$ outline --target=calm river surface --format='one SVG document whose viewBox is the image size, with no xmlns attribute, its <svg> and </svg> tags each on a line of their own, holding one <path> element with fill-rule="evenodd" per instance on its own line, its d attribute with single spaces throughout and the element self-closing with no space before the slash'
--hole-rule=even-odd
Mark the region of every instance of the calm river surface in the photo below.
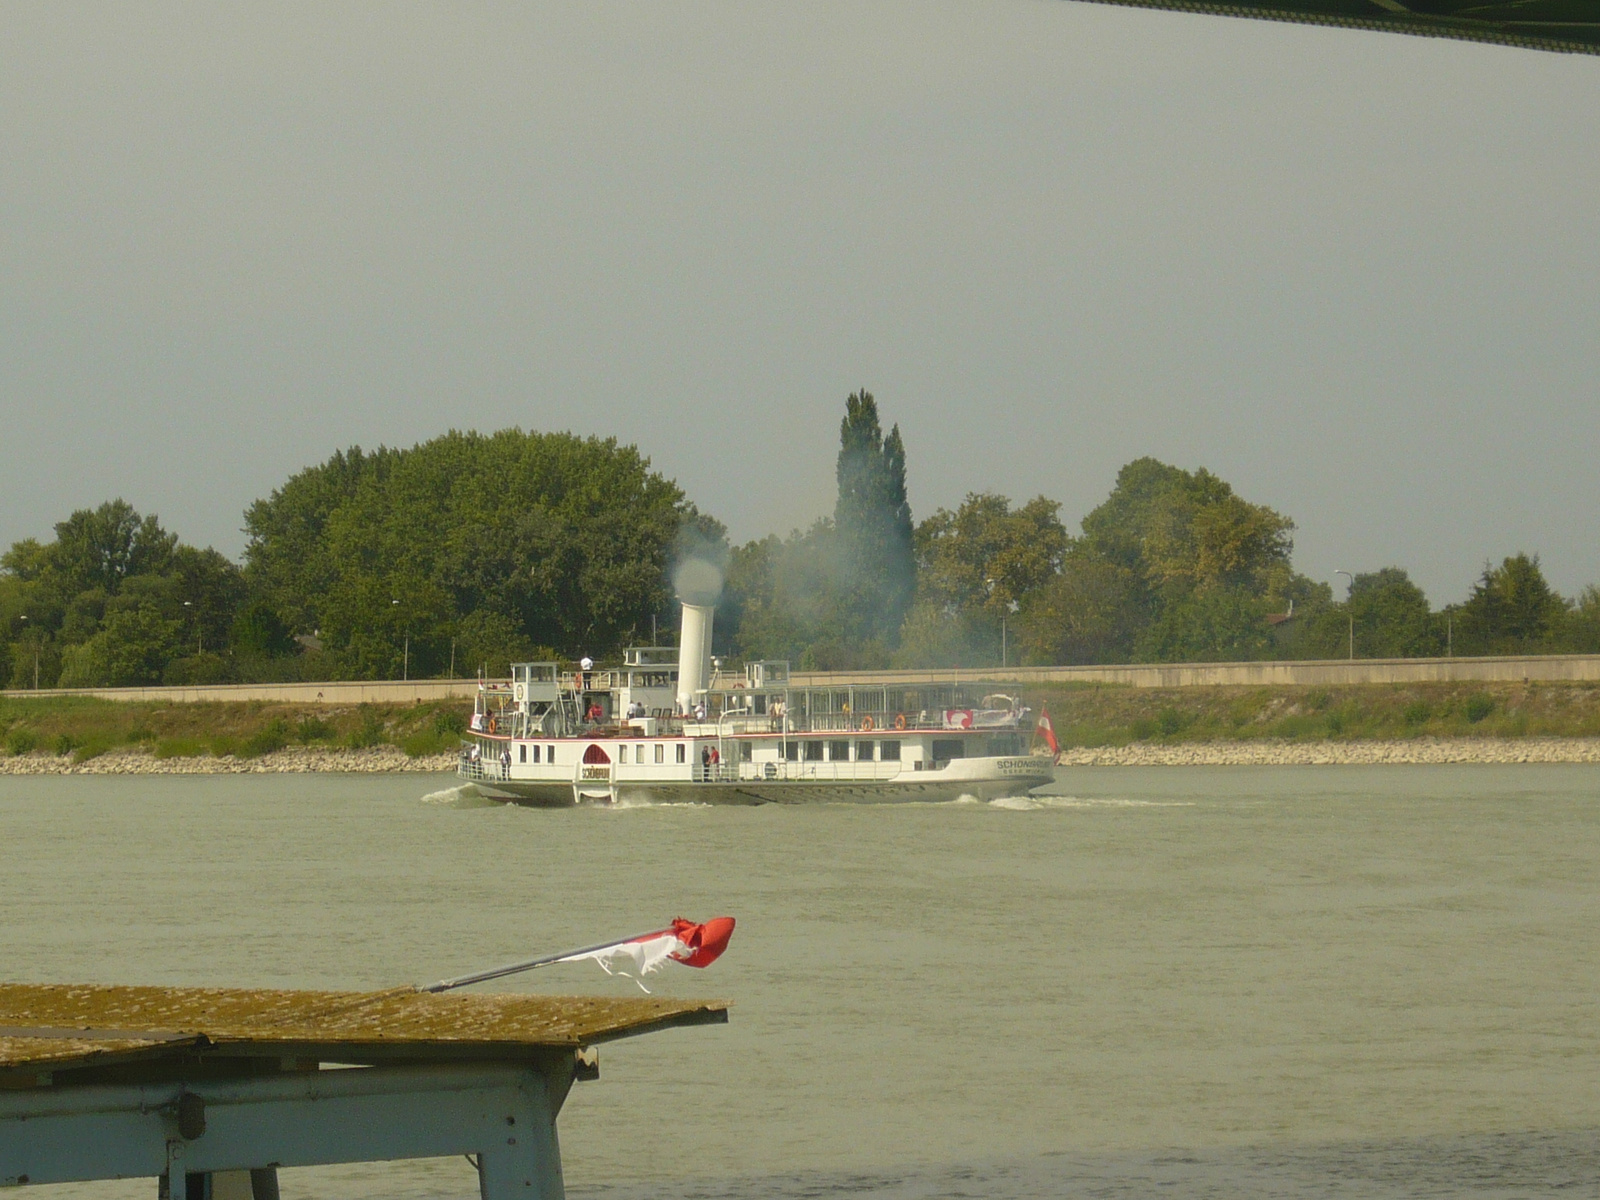
<svg viewBox="0 0 1600 1200">
<path fill-rule="evenodd" d="M 728 955 L 706 973 L 673 968 L 656 977 L 661 993 L 732 998 L 730 1026 L 671 1031 L 601 1048 L 602 1080 L 576 1086 L 560 1120 L 569 1190 L 576 1197 L 986 1196 L 1600 1196 L 1600 769 L 1590 766 L 1063 769 L 1052 799 L 938 806 L 544 811 L 424 800 L 451 780 L 400 776 L 0 778 L 0 977 L 10 980 L 376 988 L 433 978 L 650 927 L 674 915 L 735 914 L 740 925 Z M 283 1172 L 284 1200 L 476 1197 L 476 1176 L 462 1160 Z M 550 991 L 625 992 L 632 986 L 580 963 L 530 981 Z M 154 1198 L 155 1181 L 45 1189 L 55 1197 Z"/>
</svg>

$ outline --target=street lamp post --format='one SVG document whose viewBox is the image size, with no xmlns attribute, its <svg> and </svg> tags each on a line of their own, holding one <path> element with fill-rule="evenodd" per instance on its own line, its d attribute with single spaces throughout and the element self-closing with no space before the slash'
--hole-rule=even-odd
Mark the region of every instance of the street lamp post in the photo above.
<svg viewBox="0 0 1600 1200">
<path fill-rule="evenodd" d="M 203 627 L 198 619 L 198 614 L 191 612 L 191 616 L 195 618 L 197 633 L 197 655 L 203 654 Z M 193 605 L 191 601 L 185 600 L 182 605 L 187 609 L 193 609 Z"/>
<path fill-rule="evenodd" d="M 1007 623 L 1010 612 L 1016 611 L 1017 606 L 1015 601 L 1008 601 L 1002 612 L 1002 670 L 1008 666 L 1008 634 Z M 992 597 L 996 582 L 994 578 L 985 578 L 985 583 L 988 594 Z"/>
<path fill-rule="evenodd" d="M 1335 575 L 1344 575 L 1349 581 L 1349 590 L 1347 594 L 1347 615 L 1349 619 L 1349 659 L 1353 660 L 1354 656 L 1353 625 L 1353 611 L 1350 606 L 1353 593 L 1353 576 L 1350 572 L 1336 569 Z"/>
<path fill-rule="evenodd" d="M 39 681 L 40 667 L 39 658 L 40 650 L 38 638 L 36 636 L 33 640 L 35 649 L 35 664 L 33 690 L 39 690 Z M 27 614 L 20 614 L 20 621 L 26 623 L 29 619 Z"/>
<path fill-rule="evenodd" d="M 404 642 L 403 673 L 403 681 L 408 681 L 409 677 L 409 629 L 407 625 Z M 397 599 L 391 599 L 392 606 L 398 606 L 401 602 Z"/>
</svg>

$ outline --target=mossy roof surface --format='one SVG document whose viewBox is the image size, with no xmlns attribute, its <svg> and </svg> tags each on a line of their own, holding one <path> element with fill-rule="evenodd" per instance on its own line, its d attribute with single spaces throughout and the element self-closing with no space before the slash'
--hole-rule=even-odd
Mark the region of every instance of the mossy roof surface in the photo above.
<svg viewBox="0 0 1600 1200">
<path fill-rule="evenodd" d="M 541 1050 L 575 1048 L 668 1027 L 726 1021 L 726 1002 L 644 997 L 549 996 L 524 994 L 422 993 L 408 987 L 369 993 L 297 990 L 50 984 L 0 984 L 0 1069 L 48 1070 L 133 1058 L 156 1058 L 211 1053 L 286 1055 L 309 1049 L 353 1062 L 399 1057 L 415 1059 L 518 1056 Z"/>
</svg>

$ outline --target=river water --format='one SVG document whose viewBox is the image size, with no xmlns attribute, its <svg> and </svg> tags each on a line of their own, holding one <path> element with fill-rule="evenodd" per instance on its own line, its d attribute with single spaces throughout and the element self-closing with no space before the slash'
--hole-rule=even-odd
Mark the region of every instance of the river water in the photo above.
<svg viewBox="0 0 1600 1200">
<path fill-rule="evenodd" d="M 1600 768 L 1592 766 L 1062 769 L 1052 797 L 981 804 L 544 811 L 472 804 L 433 776 L 0 777 L 0 977 L 10 980 L 376 988 L 429 979 L 652 926 L 674 915 L 734 914 L 740 923 L 729 953 L 706 973 L 670 967 L 651 985 L 666 994 L 733 999 L 730 1025 L 671 1031 L 601 1048 L 602 1080 L 576 1086 L 560 1119 L 568 1187 L 574 1197 L 1200 1197 L 1598 1196 L 1600 1185 Z M 436 1161 L 283 1172 L 284 1200 L 471 1199 L 477 1182 L 465 1161 Z M 520 985 L 552 991 L 626 992 L 632 985 L 579 963 L 542 972 Z M 152 1200 L 153 1180 L 46 1189 L 57 1197 Z"/>
</svg>

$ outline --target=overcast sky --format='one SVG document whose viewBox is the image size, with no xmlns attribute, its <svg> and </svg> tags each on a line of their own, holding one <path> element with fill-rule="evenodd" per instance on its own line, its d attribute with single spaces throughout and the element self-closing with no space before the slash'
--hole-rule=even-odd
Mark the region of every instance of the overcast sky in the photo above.
<svg viewBox="0 0 1600 1200">
<path fill-rule="evenodd" d="M 0 544 L 49 532 L 69 511 L 120 495 L 191 541 L 238 555 L 246 503 L 342 446 L 409 445 L 451 428 L 571 430 L 631 440 L 741 541 L 831 512 L 837 427 L 846 393 L 865 385 L 905 435 L 916 516 L 980 490 L 1059 499 L 1069 527 L 1105 496 L 1120 465 L 1142 454 L 1212 471 L 1298 522 L 1296 566 L 1313 576 L 1403 564 L 1438 603 L 1462 598 L 1485 559 L 1534 550 L 1568 594 L 1600 578 L 1600 58 L 1064 2 L 684 4 L 3 6 L 0 17 Z"/>
</svg>

